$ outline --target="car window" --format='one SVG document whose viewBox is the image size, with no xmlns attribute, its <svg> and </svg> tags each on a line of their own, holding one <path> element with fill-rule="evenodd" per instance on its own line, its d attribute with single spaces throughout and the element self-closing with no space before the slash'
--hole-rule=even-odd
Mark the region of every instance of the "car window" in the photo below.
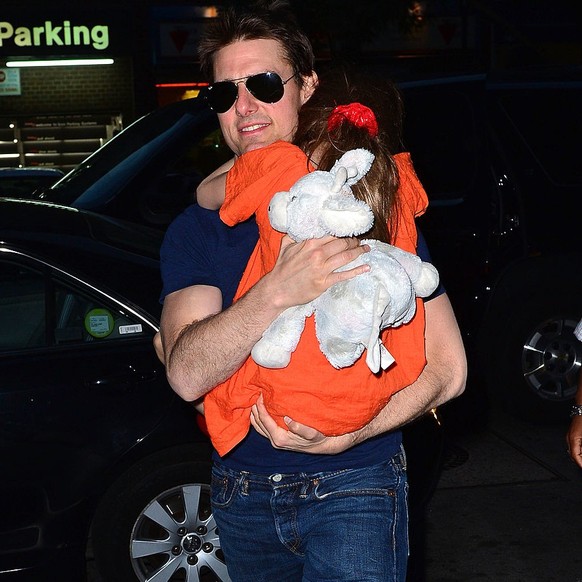
<svg viewBox="0 0 582 582">
<path fill-rule="evenodd" d="M 51 176 L 18 175 L 12 176 L 5 176 L 0 173 L 0 196 L 20 198 L 31 198 L 34 192 L 47 187 L 54 183 L 58 178 L 58 174 Z"/>
<path fill-rule="evenodd" d="M 201 99 L 187 99 L 156 110 L 138 120 L 111 139 L 58 183 L 42 194 L 42 199 L 119 217 L 151 226 L 166 226 L 179 211 L 193 202 L 195 189 L 201 179 L 232 155 L 220 137 L 217 117 Z"/>
<path fill-rule="evenodd" d="M 138 318 L 88 291 L 66 283 L 42 271 L 9 261 L 1 261 L 0 266 L 0 350 L 5 351 L 100 342 L 119 341 L 154 334 Z"/>
<path fill-rule="evenodd" d="M 126 217 L 151 226 L 166 226 L 184 209 L 196 201 L 196 188 L 206 176 L 232 157 L 232 152 L 225 143 L 219 128 L 212 128 L 209 132 L 193 133 L 184 140 L 177 140 L 166 154 L 159 153 L 155 165 L 143 168 L 141 175 L 136 176 L 133 182 L 119 198 L 133 199 L 132 192 L 137 198 L 134 207 L 138 215 L 131 216 L 131 209 L 127 212 Z M 83 204 L 81 198 L 79 205 Z"/>
<path fill-rule="evenodd" d="M 46 328 L 45 285 L 44 277 L 41 273 L 12 263 L 0 262 L 0 349 L 5 350 L 32 347 L 38 347 L 46 345 Z"/>
</svg>

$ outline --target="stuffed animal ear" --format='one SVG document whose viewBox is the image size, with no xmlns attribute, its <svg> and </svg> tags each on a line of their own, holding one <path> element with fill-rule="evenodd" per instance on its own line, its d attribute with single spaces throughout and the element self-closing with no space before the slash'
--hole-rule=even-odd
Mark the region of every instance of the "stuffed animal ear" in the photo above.
<svg viewBox="0 0 582 582">
<path fill-rule="evenodd" d="M 375 158 L 375 156 L 369 151 L 362 148 L 347 151 L 339 160 L 338 159 L 330 171 L 333 174 L 337 174 L 340 167 L 346 168 L 347 174 L 347 179 L 346 181 L 349 186 L 353 185 L 366 175 L 370 168 Z"/>
<path fill-rule="evenodd" d="M 353 236 L 365 233 L 372 227 L 374 218 L 371 209 L 366 203 L 351 196 L 336 196 L 325 201 L 322 207 L 320 219 L 326 229 L 331 235 L 339 237 L 349 236 Z"/>
<path fill-rule="evenodd" d="M 330 190 L 331 193 L 339 193 L 348 179 L 348 172 L 347 168 L 342 166 L 338 167 L 334 177 L 334 181 L 332 186 Z"/>
</svg>

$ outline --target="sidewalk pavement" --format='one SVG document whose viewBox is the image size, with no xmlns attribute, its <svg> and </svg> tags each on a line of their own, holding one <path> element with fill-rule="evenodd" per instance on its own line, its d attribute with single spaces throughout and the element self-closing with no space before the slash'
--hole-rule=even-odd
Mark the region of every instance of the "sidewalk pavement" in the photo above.
<svg viewBox="0 0 582 582">
<path fill-rule="evenodd" d="M 561 426 L 542 427 L 530 425 L 494 411 L 486 429 L 477 433 L 454 437 L 448 444 L 444 470 L 436 492 L 429 505 L 427 522 L 426 582 L 582 582 L 582 473 L 566 454 L 565 434 L 568 425 L 567 418 Z"/>
</svg>

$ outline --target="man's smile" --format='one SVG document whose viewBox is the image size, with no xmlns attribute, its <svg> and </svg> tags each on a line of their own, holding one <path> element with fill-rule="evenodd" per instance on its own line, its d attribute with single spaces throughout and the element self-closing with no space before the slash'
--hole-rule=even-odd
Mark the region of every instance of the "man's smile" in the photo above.
<svg viewBox="0 0 582 582">
<path fill-rule="evenodd" d="M 260 124 L 256 124 L 244 127 L 239 130 L 241 132 L 249 132 L 257 130 L 266 127 L 268 127 L 269 123 L 264 123 Z"/>
</svg>

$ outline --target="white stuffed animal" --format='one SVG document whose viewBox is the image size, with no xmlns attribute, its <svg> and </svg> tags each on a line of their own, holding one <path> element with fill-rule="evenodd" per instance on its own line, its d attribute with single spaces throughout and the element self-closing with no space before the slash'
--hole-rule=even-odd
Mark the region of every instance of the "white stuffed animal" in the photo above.
<svg viewBox="0 0 582 582">
<path fill-rule="evenodd" d="M 282 368 L 287 366 L 303 331 L 306 317 L 315 314 L 316 335 L 322 352 L 335 368 L 351 366 L 367 348 L 366 364 L 375 373 L 390 366 L 395 360 L 380 340 L 380 331 L 390 326 L 397 327 L 410 321 L 416 312 L 416 298 L 429 296 L 438 286 L 438 274 L 435 268 L 415 255 L 388 244 L 375 240 L 364 240 L 372 249 L 342 269 L 349 269 L 366 262 L 372 268 L 366 273 L 336 284 L 310 303 L 286 309 L 268 328 L 252 350 L 252 357 L 259 365 L 269 368 Z M 288 234 L 296 241 L 332 235 L 340 237 L 357 235 L 368 231 L 373 223 L 373 213 L 366 203 L 355 198 L 350 188 L 368 172 L 374 160 L 373 154 L 363 148 L 347 151 L 335 164 L 330 172 L 314 171 L 299 179 L 288 192 L 279 192 L 272 198 L 269 208 L 269 219 L 274 229 Z"/>
</svg>

